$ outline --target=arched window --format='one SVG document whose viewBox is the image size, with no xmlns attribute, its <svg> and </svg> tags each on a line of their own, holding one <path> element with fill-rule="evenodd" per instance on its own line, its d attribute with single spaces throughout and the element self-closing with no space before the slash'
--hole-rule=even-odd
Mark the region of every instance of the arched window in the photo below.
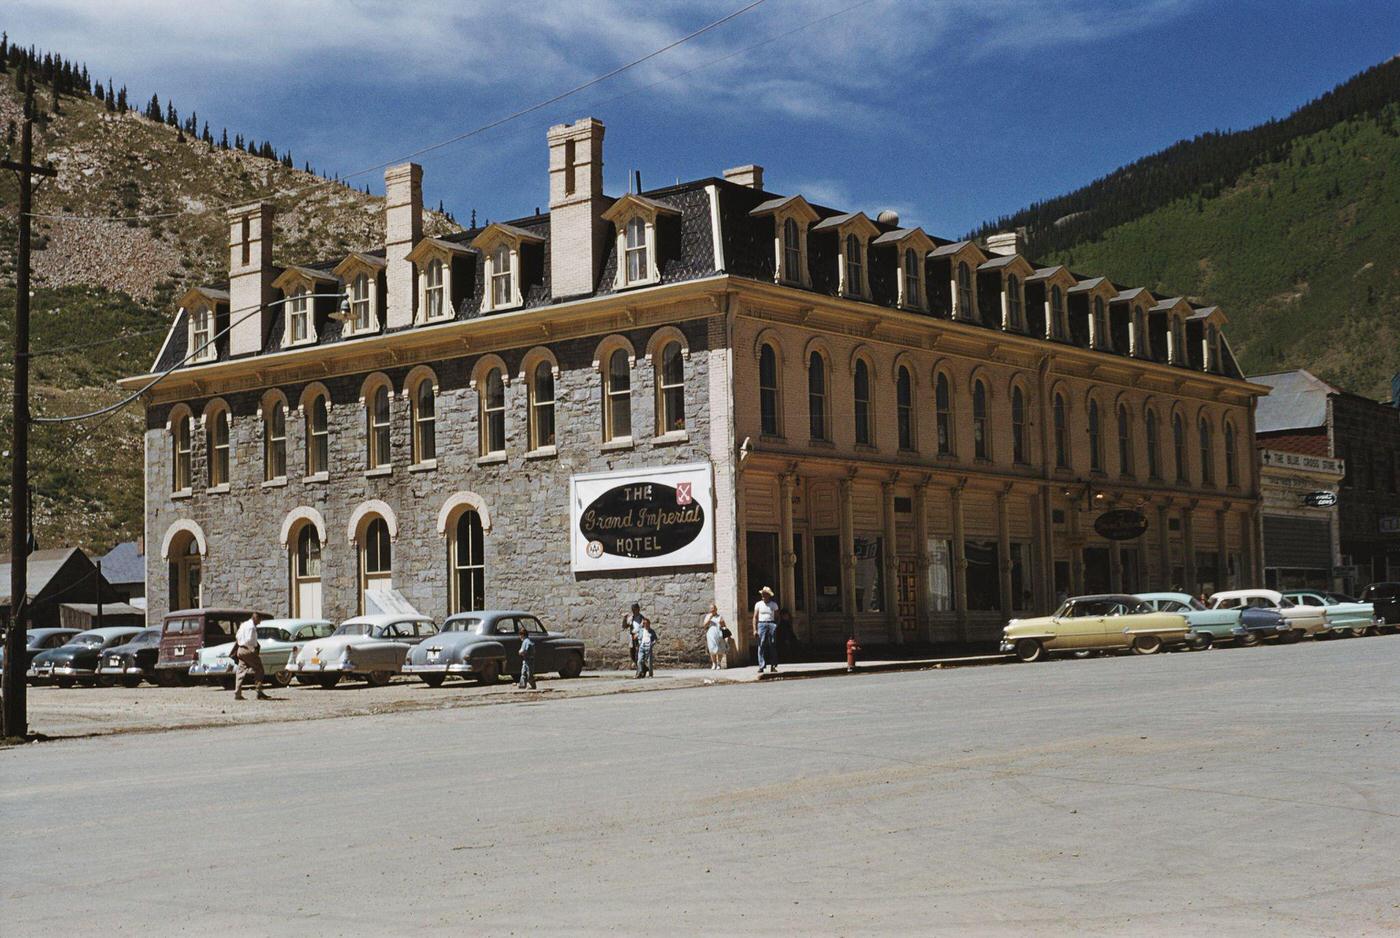
<svg viewBox="0 0 1400 938">
<path fill-rule="evenodd" d="M 1094 327 L 1093 346 L 1104 349 L 1109 343 L 1109 333 L 1104 301 L 1102 297 L 1096 295 L 1093 302 L 1094 318 Z"/>
<path fill-rule="evenodd" d="M 1154 411 L 1148 410 L 1145 416 L 1145 428 L 1146 448 L 1149 476 L 1154 479 L 1161 478 L 1158 445 L 1158 436 L 1157 419 Z"/>
<path fill-rule="evenodd" d="M 784 279 L 796 283 L 801 281 L 801 268 L 802 262 L 801 253 L 800 234 L 797 221 L 793 217 L 788 217 L 783 224 Z"/>
<path fill-rule="evenodd" d="M 286 407 L 280 399 L 272 402 L 264 417 L 264 438 L 265 482 L 285 478 L 286 474 Z"/>
<path fill-rule="evenodd" d="M 1090 451 L 1090 466 L 1092 471 L 1102 471 L 1102 447 L 1100 413 L 1096 400 L 1091 399 L 1088 404 L 1087 413 L 1088 432 Z"/>
<path fill-rule="evenodd" d="M 411 397 L 411 415 L 413 434 L 412 439 L 413 449 L 412 456 L 414 464 L 422 464 L 436 459 L 435 437 L 435 393 L 432 380 L 424 379 L 419 381 Z"/>
<path fill-rule="evenodd" d="M 1134 464 L 1130 418 L 1128 408 L 1122 404 L 1118 407 L 1117 418 L 1119 467 L 1120 475 L 1129 476 L 1134 475 Z"/>
<path fill-rule="evenodd" d="M 1011 415 L 1013 446 L 1013 458 L 1015 463 L 1024 464 L 1028 462 L 1027 455 L 1027 430 L 1024 393 L 1018 385 L 1012 389 L 1011 402 Z"/>
<path fill-rule="evenodd" d="M 950 384 L 946 374 L 939 373 L 936 380 L 935 398 L 938 456 L 952 456 L 954 438 L 952 417 Z"/>
<path fill-rule="evenodd" d="M 477 511 L 469 509 L 461 513 L 457 519 L 449 545 L 450 583 L 450 613 L 478 610 L 485 608 L 484 571 L 484 539 L 482 521 Z"/>
<path fill-rule="evenodd" d="M 361 580 L 360 611 L 364 612 L 367 608 L 365 594 L 372 590 L 386 590 L 392 587 L 392 550 L 388 526 L 384 519 L 376 516 L 369 520 L 364 528 L 359 551 Z"/>
<path fill-rule="evenodd" d="M 645 222 L 640 216 L 634 216 L 627 222 L 625 230 L 625 247 L 627 279 L 629 283 L 642 281 L 650 276 L 648 261 Z"/>
<path fill-rule="evenodd" d="M 990 430 L 988 422 L 986 386 L 980 379 L 974 382 L 972 400 L 973 422 L 974 456 L 979 459 L 989 459 L 990 445 Z"/>
<path fill-rule="evenodd" d="M 289 335 L 291 343 L 297 343 L 306 341 L 310 334 L 310 302 L 307 297 L 305 288 L 297 287 L 289 294 L 288 311 Z"/>
<path fill-rule="evenodd" d="M 555 445 L 555 386 L 552 362 L 541 360 L 536 364 L 529 386 L 530 449 L 538 450 Z"/>
<path fill-rule="evenodd" d="M 1225 451 L 1225 465 L 1227 486 L 1235 486 L 1238 482 L 1236 455 L 1236 440 L 1234 428 L 1232 424 L 1226 422 L 1224 431 Z"/>
<path fill-rule="evenodd" d="M 367 409 L 367 467 L 371 469 L 389 465 L 391 461 L 390 417 L 390 392 L 387 386 L 379 385 L 371 393 Z"/>
<path fill-rule="evenodd" d="M 1052 336 L 1057 339 L 1064 339 L 1066 334 L 1064 312 L 1065 314 L 1063 291 L 1059 285 L 1052 285 L 1050 294 L 1051 300 L 1051 306 Z"/>
<path fill-rule="evenodd" d="M 192 472 L 192 415 L 184 413 L 174 420 L 172 428 L 172 490 L 178 492 L 186 491 L 191 488 Z"/>
<path fill-rule="evenodd" d="M 764 343 L 760 349 L 759 360 L 759 378 L 761 435 L 776 437 L 781 436 L 779 406 L 780 408 L 780 394 L 777 355 L 772 345 Z"/>
<path fill-rule="evenodd" d="M 864 279 L 861 240 L 854 234 L 847 234 L 845 244 L 846 272 L 846 293 L 853 295 L 864 295 Z"/>
<path fill-rule="evenodd" d="M 444 265 L 441 259 L 434 258 L 427 263 L 425 275 L 425 314 L 428 319 L 436 319 L 444 315 Z"/>
<path fill-rule="evenodd" d="M 224 486 L 230 482 L 230 416 L 228 410 L 221 408 L 213 414 L 208 429 L 207 441 L 209 465 L 208 470 L 210 487 Z"/>
<path fill-rule="evenodd" d="M 1133 353 L 1140 356 L 1147 356 L 1150 351 L 1150 338 L 1147 333 L 1145 317 L 1141 305 L 1135 305 L 1133 316 L 1134 327 L 1133 332 Z"/>
<path fill-rule="evenodd" d="M 307 448 L 306 453 L 308 475 L 315 475 L 328 472 L 329 443 L 328 438 L 328 400 L 325 394 L 316 394 L 310 402 L 306 415 Z"/>
<path fill-rule="evenodd" d="M 355 332 L 365 331 L 371 329 L 373 324 L 371 304 L 369 292 L 369 279 L 366 273 L 360 273 L 354 279 L 352 283 L 350 303 L 352 316 L 352 327 Z"/>
<path fill-rule="evenodd" d="M 315 524 L 304 522 L 298 530 L 291 558 L 291 613 L 294 617 L 321 618 L 321 545 Z"/>
<path fill-rule="evenodd" d="M 202 559 L 198 541 L 193 534 L 186 531 L 177 534 L 171 545 L 168 568 L 169 606 L 170 611 L 202 607 Z"/>
<path fill-rule="evenodd" d="M 1172 420 L 1172 426 L 1174 457 L 1177 482 L 1187 482 L 1187 468 L 1186 441 L 1183 422 L 1180 414 L 1174 414 Z"/>
<path fill-rule="evenodd" d="M 618 348 L 610 353 L 604 375 L 605 388 L 604 411 L 604 441 L 630 439 L 632 433 L 630 404 L 631 400 L 630 363 L 629 353 L 624 349 Z"/>
<path fill-rule="evenodd" d="M 501 242 L 492 253 L 492 267 L 491 286 L 493 307 L 509 306 L 513 301 L 512 269 L 510 244 Z"/>
<path fill-rule="evenodd" d="M 676 431 L 683 431 L 686 427 L 685 407 L 684 364 L 683 350 L 680 342 L 672 341 L 665 344 L 661 351 L 659 367 L 657 371 L 657 399 L 658 435 Z"/>
<path fill-rule="evenodd" d="M 904 252 L 904 267 L 905 291 L 904 302 L 906 306 L 919 307 L 923 306 L 922 293 L 922 263 L 919 253 L 911 247 Z"/>
<path fill-rule="evenodd" d="M 1008 318 L 1010 328 L 1018 330 L 1022 328 L 1022 308 L 1021 285 L 1018 277 L 1013 274 L 1009 274 L 1006 279 L 1006 285 L 1008 305 Z"/>
<path fill-rule="evenodd" d="M 912 452 L 915 448 L 914 421 L 914 403 L 912 375 L 908 368 L 902 365 L 898 368 L 896 380 L 898 441 L 899 449 Z"/>
<path fill-rule="evenodd" d="M 858 359 L 855 364 L 854 375 L 854 420 L 855 442 L 860 445 L 870 445 L 872 440 L 870 411 L 871 405 L 871 393 L 869 369 L 864 360 Z"/>
<path fill-rule="evenodd" d="M 479 395 L 480 402 L 479 435 L 480 455 L 484 456 L 505 452 L 505 395 L 503 374 L 499 368 L 492 368 L 486 375 L 484 392 Z"/>
<path fill-rule="evenodd" d="M 809 360 L 808 371 L 809 419 L 810 438 L 815 441 L 824 441 L 828 439 L 827 424 L 827 383 L 825 358 L 819 353 L 813 352 Z"/>
<path fill-rule="evenodd" d="M 1202 417 L 1198 423 L 1200 446 L 1201 480 L 1203 484 L 1213 484 L 1214 478 L 1214 467 L 1212 447 L 1213 443 L 1213 436 L 1212 429 L 1206 418 Z"/>
<path fill-rule="evenodd" d="M 956 312 L 958 317 L 966 319 L 973 317 L 973 301 L 972 278 L 969 266 L 966 262 L 959 262 L 957 270 L 957 307 Z"/>
<path fill-rule="evenodd" d="M 1057 468 L 1068 469 L 1070 465 L 1069 458 L 1070 452 L 1068 434 L 1068 428 L 1067 405 L 1064 397 L 1057 393 L 1054 398 L 1053 407 L 1054 437 Z"/>
</svg>

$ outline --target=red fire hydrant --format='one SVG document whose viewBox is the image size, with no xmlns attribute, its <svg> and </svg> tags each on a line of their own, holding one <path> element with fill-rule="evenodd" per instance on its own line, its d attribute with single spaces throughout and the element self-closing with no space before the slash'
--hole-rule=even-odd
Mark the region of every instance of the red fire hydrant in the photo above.
<svg viewBox="0 0 1400 938">
<path fill-rule="evenodd" d="M 856 668 L 856 660 L 857 654 L 861 649 L 855 638 L 851 636 L 846 643 L 846 663 L 848 672 L 853 672 Z"/>
</svg>

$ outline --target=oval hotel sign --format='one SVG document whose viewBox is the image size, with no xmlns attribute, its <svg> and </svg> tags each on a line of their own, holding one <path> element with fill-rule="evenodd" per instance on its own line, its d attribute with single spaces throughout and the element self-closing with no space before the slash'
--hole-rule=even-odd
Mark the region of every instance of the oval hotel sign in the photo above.
<svg viewBox="0 0 1400 938">
<path fill-rule="evenodd" d="M 1130 509 L 1118 509 L 1105 512 L 1095 519 L 1094 526 L 1097 533 L 1110 540 L 1130 540 L 1141 536 L 1147 530 L 1148 524 L 1146 517 L 1140 512 Z"/>
<path fill-rule="evenodd" d="M 708 463 L 682 466 L 575 475 L 571 481 L 572 568 L 576 572 L 713 564 L 714 558 L 712 522 L 713 506 L 711 471 Z"/>
</svg>

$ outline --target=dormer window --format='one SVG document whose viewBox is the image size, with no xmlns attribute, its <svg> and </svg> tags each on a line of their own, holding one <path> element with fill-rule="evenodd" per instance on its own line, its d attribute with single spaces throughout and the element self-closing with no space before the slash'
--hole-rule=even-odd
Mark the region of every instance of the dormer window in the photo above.
<svg viewBox="0 0 1400 938">
<path fill-rule="evenodd" d="M 783 262 L 781 266 L 780 279 L 795 281 L 799 279 L 798 274 L 804 267 L 802 256 L 802 248 L 798 223 L 794 218 L 789 217 L 783 221 L 782 252 Z"/>
<path fill-rule="evenodd" d="M 206 307 L 197 307 L 190 312 L 190 352 L 195 362 L 213 360 L 216 356 L 216 349 L 213 342 L 214 324 L 214 315 L 212 310 Z"/>
<path fill-rule="evenodd" d="M 626 283 L 630 285 L 649 279 L 649 271 L 646 229 L 646 224 L 642 218 L 634 217 L 627 224 L 625 230 L 625 255 Z"/>
<path fill-rule="evenodd" d="M 227 317 L 225 312 L 228 302 L 227 292 L 203 287 L 196 287 L 188 290 L 180 299 L 178 305 L 186 312 L 186 329 L 187 351 L 191 363 L 213 362 L 217 359 L 217 335 L 222 324 L 227 329 Z"/>
<path fill-rule="evenodd" d="M 376 332 L 379 327 L 379 302 L 382 291 L 379 278 L 386 265 L 385 259 L 375 255 L 353 253 L 331 271 L 344 282 L 349 301 L 349 315 L 344 321 L 342 332 L 344 336 L 353 336 Z"/>
<path fill-rule="evenodd" d="M 881 272 L 892 268 L 897 290 L 896 302 L 901 308 L 922 311 L 929 309 L 925 278 L 926 260 L 934 246 L 932 240 L 918 227 L 890 231 L 879 235 L 872 243 L 874 254 L 873 262 Z M 893 248 L 892 254 L 884 253 L 889 246 Z"/>
<path fill-rule="evenodd" d="M 353 332 L 369 331 L 372 327 L 372 314 L 368 274 L 359 273 L 352 282 L 350 302 L 352 315 L 351 320 L 351 327 Z"/>
<path fill-rule="evenodd" d="M 861 297 L 866 296 L 865 263 L 864 265 L 865 242 L 853 233 L 846 235 L 844 256 L 845 264 L 841 280 L 841 290 L 846 296 Z"/>
<path fill-rule="evenodd" d="M 1023 309 L 1020 279 L 1014 274 L 1009 274 L 1006 279 L 1006 285 L 1008 308 L 1008 324 L 1010 328 L 1018 331 L 1022 329 L 1023 317 Z"/>
<path fill-rule="evenodd" d="M 339 292 L 337 276 L 322 269 L 298 266 L 287 267 L 273 282 L 272 286 L 281 291 L 284 298 L 282 344 L 284 348 L 316 343 L 317 339 L 316 307 L 315 294 L 322 293 Z M 324 284 L 326 289 L 318 291 L 318 284 Z"/>
<path fill-rule="evenodd" d="M 837 258 L 837 281 L 835 285 L 837 294 L 848 298 L 866 300 L 870 299 L 868 272 L 868 248 L 871 240 L 880 234 L 879 229 L 861 211 L 826 218 L 812 227 L 814 233 L 829 233 L 835 236 L 834 252 Z"/>
<path fill-rule="evenodd" d="M 765 201 L 750 212 L 753 217 L 773 217 L 774 267 L 773 276 L 774 282 L 809 288 L 811 281 L 807 258 L 808 227 L 820 218 L 802 196 L 794 195 Z"/>
<path fill-rule="evenodd" d="M 415 324 L 429 324 L 453 319 L 462 296 L 470 295 L 476 270 L 477 249 L 445 238 L 428 237 L 420 241 L 405 258 L 415 265 L 417 273 L 416 290 L 417 306 L 414 318 Z"/>
<path fill-rule="evenodd" d="M 509 245 L 502 243 L 491 254 L 492 269 L 491 276 L 491 301 L 493 307 L 503 307 L 511 302 L 513 291 L 511 253 Z"/>
<path fill-rule="evenodd" d="M 670 205 L 639 195 L 629 193 L 616 201 L 601 217 L 614 225 L 616 265 L 614 289 L 623 289 L 660 282 L 663 262 L 678 250 L 680 213 Z"/>
<path fill-rule="evenodd" d="M 296 288 L 289 295 L 287 306 L 288 310 L 288 327 L 290 344 L 298 344 L 307 341 L 310 335 L 310 303 L 305 288 Z"/>
<path fill-rule="evenodd" d="M 923 307 L 923 300 L 922 275 L 923 262 L 920 254 L 911 248 L 905 250 L 903 269 L 904 278 L 902 299 L 905 306 Z"/>
<path fill-rule="evenodd" d="M 1092 343 L 1095 348 L 1103 348 L 1108 345 L 1109 337 L 1109 332 L 1105 300 L 1100 296 L 1095 296 L 1093 300 L 1093 330 Z"/>
<path fill-rule="evenodd" d="M 424 276 L 424 305 L 425 317 L 429 320 L 442 318 L 444 314 L 444 264 L 442 260 L 434 258 L 426 266 Z"/>
<path fill-rule="evenodd" d="M 535 232 L 504 223 L 491 223 L 472 241 L 470 246 L 483 255 L 484 275 L 487 286 L 482 302 L 482 312 L 497 312 L 523 306 L 525 299 L 525 293 L 531 283 L 543 277 L 543 238 Z"/>
<path fill-rule="evenodd" d="M 1064 294 L 1060 286 L 1056 284 L 1051 287 L 1050 296 L 1052 337 L 1063 341 L 1067 334 L 1065 311 Z"/>
<path fill-rule="evenodd" d="M 972 275 L 970 265 L 965 262 L 959 262 L 957 269 L 957 315 L 961 318 L 969 319 L 974 317 L 975 313 L 973 294 Z"/>
</svg>

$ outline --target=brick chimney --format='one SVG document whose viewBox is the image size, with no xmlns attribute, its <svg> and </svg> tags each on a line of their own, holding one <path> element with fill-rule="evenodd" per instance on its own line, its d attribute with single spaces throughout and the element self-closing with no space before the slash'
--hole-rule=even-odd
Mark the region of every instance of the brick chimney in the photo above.
<svg viewBox="0 0 1400 938">
<path fill-rule="evenodd" d="M 386 326 L 391 329 L 413 325 L 416 296 L 414 265 L 406 259 L 422 235 L 422 167 L 415 163 L 404 163 L 385 170 Z"/>
<path fill-rule="evenodd" d="M 229 303 L 231 328 L 229 334 L 230 357 L 260 354 L 273 313 L 266 305 L 274 298 L 272 284 L 275 274 L 272 264 L 273 210 L 269 203 L 256 202 L 229 210 L 227 214 L 230 225 Z M 260 305 L 262 311 L 255 313 L 251 311 Z"/>
<path fill-rule="evenodd" d="M 604 123 L 592 118 L 583 118 L 572 124 L 554 125 L 548 132 L 550 188 L 550 243 L 551 289 L 555 299 L 590 293 L 595 288 L 605 254 L 611 225 L 600 217 L 609 204 L 603 194 L 603 151 Z"/>
<path fill-rule="evenodd" d="M 763 190 L 763 167 L 756 164 L 750 164 L 742 166 L 729 168 L 723 171 L 723 178 L 736 184 L 759 190 Z"/>
<path fill-rule="evenodd" d="M 1027 246 L 1024 229 L 1019 228 L 1013 231 L 997 233 L 987 237 L 986 242 L 989 253 L 1005 256 L 1020 254 L 1025 255 Z"/>
</svg>

